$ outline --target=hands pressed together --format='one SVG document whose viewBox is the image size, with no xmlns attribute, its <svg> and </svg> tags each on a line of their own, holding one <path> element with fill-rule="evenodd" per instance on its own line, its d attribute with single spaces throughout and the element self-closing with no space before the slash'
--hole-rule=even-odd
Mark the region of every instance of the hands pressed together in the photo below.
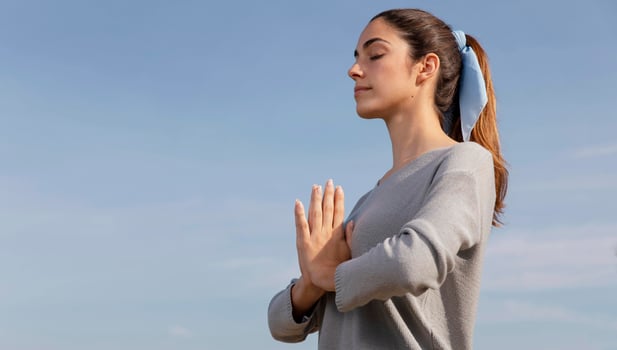
<svg viewBox="0 0 617 350">
<path fill-rule="evenodd" d="M 304 207 L 300 201 L 296 199 L 295 208 L 296 238 L 299 263 L 302 276 L 292 290 L 292 301 L 294 305 L 294 313 L 302 314 L 312 306 L 316 300 L 326 292 L 335 290 L 335 284 L 334 277 L 337 266 L 351 257 L 351 237 L 354 223 L 349 223 L 344 229 L 344 194 L 340 185 L 335 188 L 332 180 L 328 180 L 324 192 L 321 186 L 313 185 L 307 219 Z"/>
</svg>

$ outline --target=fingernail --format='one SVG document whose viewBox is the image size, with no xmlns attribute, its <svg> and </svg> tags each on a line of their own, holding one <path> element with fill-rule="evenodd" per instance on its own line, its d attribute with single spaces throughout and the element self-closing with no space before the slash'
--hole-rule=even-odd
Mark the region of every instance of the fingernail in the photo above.
<svg viewBox="0 0 617 350">
<path fill-rule="evenodd" d="M 333 186 L 333 181 L 332 179 L 328 179 L 327 182 L 327 186 Z"/>
</svg>

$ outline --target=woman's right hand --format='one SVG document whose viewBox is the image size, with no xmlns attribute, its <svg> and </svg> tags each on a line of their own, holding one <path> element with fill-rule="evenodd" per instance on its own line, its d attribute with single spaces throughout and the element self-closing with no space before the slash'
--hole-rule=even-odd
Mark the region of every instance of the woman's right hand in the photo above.
<svg viewBox="0 0 617 350">
<path fill-rule="evenodd" d="M 303 277 L 313 285 L 326 291 L 335 291 L 335 271 L 339 264 L 350 259 L 351 255 L 349 247 L 346 241 L 343 225 L 344 215 L 344 193 L 340 186 L 334 187 L 333 181 L 329 179 L 323 192 L 321 186 L 313 186 L 307 220 L 305 216 L 303 204 L 296 200 L 295 212 L 298 256 L 301 270 Z"/>
<path fill-rule="evenodd" d="M 346 240 L 346 235 L 343 229 L 344 211 L 344 195 L 341 187 L 334 187 L 332 180 L 328 180 L 323 194 L 321 186 L 313 185 L 307 221 L 302 203 L 297 200 L 295 205 L 296 237 L 299 264 L 302 276 L 292 288 L 292 303 L 296 320 L 311 308 L 314 304 L 325 292 L 334 290 L 334 274 L 337 266 L 350 258 L 350 248 Z"/>
<path fill-rule="evenodd" d="M 318 299 L 322 297 L 326 291 L 313 284 L 310 279 L 307 271 L 303 271 L 304 269 L 302 263 L 300 266 L 302 275 L 295 283 L 292 287 L 292 296 L 293 314 L 294 318 L 297 322 L 301 322 L 303 316 L 308 312 Z M 353 235 L 354 221 L 349 221 L 345 227 L 345 239 L 350 251 L 351 251 L 351 244 Z"/>
</svg>

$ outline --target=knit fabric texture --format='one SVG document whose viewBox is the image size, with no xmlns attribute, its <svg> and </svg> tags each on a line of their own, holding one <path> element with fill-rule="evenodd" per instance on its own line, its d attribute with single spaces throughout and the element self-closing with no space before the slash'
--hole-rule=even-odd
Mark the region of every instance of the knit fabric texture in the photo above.
<svg viewBox="0 0 617 350">
<path fill-rule="evenodd" d="M 484 248 L 491 230 L 495 200 L 494 170 L 491 153 L 476 143 L 467 142 L 427 152 L 389 176 L 361 198 L 351 212 L 347 220 L 353 220 L 352 258 L 337 267 L 335 277 L 336 291 L 324 295 L 303 322 L 297 323 L 292 317 L 291 287 L 295 281 L 273 297 L 268 308 L 269 327 L 274 338 L 286 342 L 299 342 L 315 331 L 319 332 L 319 349 L 472 349 L 472 339 L 479 294 Z"/>
</svg>

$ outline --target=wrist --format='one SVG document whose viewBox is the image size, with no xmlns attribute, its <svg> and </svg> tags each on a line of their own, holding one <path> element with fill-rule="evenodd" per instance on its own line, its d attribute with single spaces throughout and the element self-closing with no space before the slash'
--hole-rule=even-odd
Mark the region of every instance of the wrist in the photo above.
<svg viewBox="0 0 617 350">
<path fill-rule="evenodd" d="M 325 292 L 325 291 L 307 279 L 303 275 L 295 282 L 293 294 L 297 293 L 298 299 L 306 299 L 311 300 L 320 298 Z"/>
<path fill-rule="evenodd" d="M 324 266 L 319 269 L 312 274 L 311 277 L 314 278 L 312 285 L 313 285 L 317 288 L 326 292 L 330 291 L 331 292 L 335 291 L 335 276 L 336 266 Z"/>
<path fill-rule="evenodd" d="M 326 292 L 311 283 L 307 283 L 302 277 L 297 280 L 291 288 L 292 315 L 295 321 L 301 323 L 304 316 L 310 315 L 315 304 Z"/>
</svg>

